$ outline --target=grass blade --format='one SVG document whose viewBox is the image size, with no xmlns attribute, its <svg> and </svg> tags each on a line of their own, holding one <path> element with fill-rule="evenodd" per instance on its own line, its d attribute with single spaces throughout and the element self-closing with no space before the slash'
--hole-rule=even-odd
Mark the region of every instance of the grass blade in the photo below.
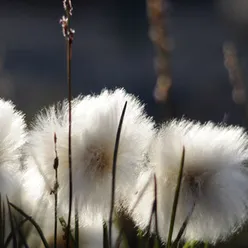
<svg viewBox="0 0 248 248">
<path fill-rule="evenodd" d="M 5 205 L 4 201 L 2 201 L 3 209 L 3 217 L 2 221 L 3 231 L 3 241 L 4 243 L 5 235 L 5 222 L 6 224 L 5 219 Z"/>
<path fill-rule="evenodd" d="M 157 237 L 158 235 L 158 226 L 157 209 L 157 183 L 156 176 L 154 173 L 154 199 L 151 212 L 149 222 L 147 229 L 147 234 L 149 235 L 151 229 L 152 219 L 152 218 L 154 214 L 155 222 L 155 229 Z M 147 247 L 149 247 L 149 238 L 147 241 Z M 156 239 L 157 241 L 157 238 Z"/>
<path fill-rule="evenodd" d="M 3 213 L 2 206 L 1 193 L 0 196 L 0 247 L 3 247 L 4 245 L 4 236 L 3 231 L 4 233 L 3 228 Z"/>
<path fill-rule="evenodd" d="M 140 200 L 144 194 L 149 185 L 150 181 L 152 177 L 150 176 L 147 181 L 146 183 L 140 192 L 132 208 L 131 207 L 131 212 L 130 210 L 129 215 L 133 215 L 132 214 L 134 211 Z M 124 228 L 122 227 L 120 230 L 119 234 L 117 238 L 117 241 L 120 240 L 124 232 Z M 119 244 L 116 244 L 115 247 L 119 247 L 117 245 Z"/>
<path fill-rule="evenodd" d="M 151 212 L 150 215 L 149 222 L 148 224 L 146 233 L 148 236 L 148 238 L 150 233 L 152 221 L 153 215 L 155 211 L 155 199 L 154 199 Z M 146 248 L 149 248 L 150 246 L 150 241 L 151 240 L 147 239 Z"/>
<path fill-rule="evenodd" d="M 156 235 L 154 239 L 156 240 L 154 240 L 154 244 L 153 248 L 160 248 L 160 244 L 158 236 Z"/>
<path fill-rule="evenodd" d="M 195 203 L 194 203 L 191 209 L 182 225 L 175 240 L 173 244 L 173 247 L 177 247 L 177 245 L 179 242 L 185 230 L 189 220 L 192 215 L 193 212 L 195 207 Z"/>
<path fill-rule="evenodd" d="M 11 231 L 6 240 L 4 245 L 2 247 L 6 248 L 6 246 L 7 248 L 11 240 L 13 235 L 12 231 Z M 15 230 L 17 230 L 24 224 L 29 220 L 26 218 L 24 219 L 17 225 L 16 224 Z"/>
<path fill-rule="evenodd" d="M 178 176 L 177 184 L 175 192 L 173 204 L 171 217 L 169 231 L 167 243 L 166 247 L 169 248 L 171 247 L 172 236 L 173 234 L 174 225 L 176 214 L 177 207 L 179 196 L 181 184 L 183 174 L 183 170 L 185 158 L 185 147 L 183 147 L 182 155 L 181 159 L 181 163 Z"/>
<path fill-rule="evenodd" d="M 79 248 L 79 223 L 78 212 L 77 201 L 75 201 L 75 248 Z"/>
<path fill-rule="evenodd" d="M 13 235 L 12 239 L 13 241 L 13 248 L 17 248 L 17 242 L 16 231 L 14 225 L 13 217 L 12 212 L 10 207 L 10 203 L 7 196 L 6 197 L 8 206 L 9 214 L 9 219 L 11 227 L 11 231 Z"/>
<path fill-rule="evenodd" d="M 129 236 L 125 233 L 124 228 L 125 224 L 127 216 L 123 210 L 119 210 L 119 211 L 115 213 L 116 219 L 115 218 L 115 223 L 116 229 L 118 229 L 119 230 L 119 235 L 120 233 L 122 234 L 117 236 L 117 238 L 115 240 L 115 244 L 113 246 L 114 248 L 118 248 L 122 247 L 129 248 L 129 244 L 127 236 Z"/>
<path fill-rule="evenodd" d="M 185 248 L 192 248 L 196 247 L 197 243 L 197 241 L 193 241 L 195 240 L 191 241 L 189 241 L 182 247 Z"/>
<path fill-rule="evenodd" d="M 155 230 L 156 234 L 154 238 L 154 248 L 158 248 L 160 247 L 159 238 L 158 223 L 157 206 L 157 181 L 155 173 L 154 175 L 154 209 L 155 225 Z"/>
<path fill-rule="evenodd" d="M 115 195 L 115 187 L 116 169 L 117 159 L 119 144 L 121 132 L 123 122 L 126 109 L 127 105 L 127 102 L 125 102 L 120 119 L 117 131 L 115 144 L 114 149 L 113 161 L 112 174 L 112 185 L 111 204 L 109 220 L 109 247 L 111 248 L 112 246 L 112 222 L 114 209 Z"/>
<path fill-rule="evenodd" d="M 109 245 L 108 234 L 108 230 L 107 225 L 105 221 L 103 221 L 103 248 L 110 248 Z"/>
<path fill-rule="evenodd" d="M 154 209 L 155 223 L 155 227 L 156 235 L 159 236 L 158 226 L 158 222 L 157 209 L 157 183 L 156 176 L 154 173 Z"/>
<path fill-rule="evenodd" d="M 124 230 L 121 230 L 122 234 L 121 232 L 121 235 L 118 235 L 116 242 L 114 247 L 116 248 L 120 248 L 122 240 L 123 235 L 124 237 L 123 233 L 124 235 Z M 125 247 L 128 247 L 127 242 L 126 240 L 125 245 L 126 243 Z"/>
<path fill-rule="evenodd" d="M 23 216 L 35 227 L 40 237 L 45 248 L 49 248 L 49 246 L 40 227 L 31 216 L 29 216 L 22 210 L 13 204 L 14 203 L 9 202 L 9 205 L 12 207 Z"/>
<path fill-rule="evenodd" d="M 24 246 L 24 248 L 29 248 L 29 247 L 24 236 L 20 227 L 22 226 L 18 225 L 17 220 L 15 216 L 13 216 L 13 217 L 15 224 L 15 229 L 18 230 L 19 238 L 20 238 L 19 241 L 18 247 L 20 247 Z"/>
<path fill-rule="evenodd" d="M 145 233 L 149 234 L 150 232 L 152 222 L 152 218 L 154 213 L 155 205 L 155 201 L 153 201 L 152 209 L 150 214 L 149 223 L 147 227 L 147 232 Z"/>
</svg>

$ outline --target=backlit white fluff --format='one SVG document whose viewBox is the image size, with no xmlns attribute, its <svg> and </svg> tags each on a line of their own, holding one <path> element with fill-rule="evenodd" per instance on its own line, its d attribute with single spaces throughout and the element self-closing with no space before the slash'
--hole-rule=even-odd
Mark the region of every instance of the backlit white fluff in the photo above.
<svg viewBox="0 0 248 248">
<path fill-rule="evenodd" d="M 177 212 L 173 236 L 175 238 L 183 222 L 195 203 L 196 205 L 185 232 L 185 238 L 188 240 L 195 240 L 208 241 L 214 243 L 219 240 L 223 240 L 240 228 L 247 218 L 248 196 L 248 172 L 246 166 L 248 155 L 248 138 L 243 129 L 238 127 L 215 125 L 209 122 L 203 125 L 189 121 L 182 120 L 180 121 L 172 121 L 162 126 L 158 133 L 153 145 L 150 159 L 157 177 L 158 197 L 158 223 L 160 236 L 166 241 L 168 233 L 172 206 L 176 187 L 183 147 L 185 147 L 185 160 L 183 178 Z M 143 228 L 147 225 L 153 199 L 153 184 L 151 181 L 149 189 L 140 202 L 133 216 L 137 224 Z M 142 185 L 145 180 L 143 175 L 140 181 Z"/>
<path fill-rule="evenodd" d="M 23 114 L 15 109 L 15 107 L 12 102 L 0 99 L 0 192 L 3 197 L 7 194 L 9 197 L 10 201 L 19 189 L 19 178 L 17 174 L 21 168 L 21 164 L 22 148 L 25 142 L 26 134 L 25 129 L 26 127 Z"/>
<path fill-rule="evenodd" d="M 9 201 L 20 207 L 21 201 L 20 196 L 21 190 L 20 177 L 22 149 L 23 144 L 24 145 L 26 137 L 26 133 L 25 129 L 26 127 L 23 114 L 15 109 L 14 103 L 0 99 L 0 192 L 2 201 L 6 202 L 5 203 L 5 209 L 7 209 L 6 196 L 7 194 Z M 6 210 L 5 234 L 8 235 L 10 231 L 9 213 Z"/>
<path fill-rule="evenodd" d="M 105 90 L 99 95 L 79 97 L 72 101 L 72 156 L 73 178 L 73 195 L 78 198 L 79 208 L 93 212 L 99 209 L 107 215 L 109 214 L 109 207 L 111 196 L 112 160 L 117 129 L 122 110 L 127 100 L 127 107 L 125 115 L 120 139 L 117 165 L 116 184 L 116 202 L 120 202 L 130 195 L 136 182 L 137 177 L 144 165 L 145 157 L 147 151 L 153 134 L 153 123 L 144 112 L 144 106 L 132 95 L 128 94 L 122 89 L 118 89 L 114 91 Z M 53 201 L 53 196 L 49 196 L 49 189 L 53 188 L 54 180 L 54 175 L 53 162 L 55 157 L 54 146 L 54 131 L 57 136 L 57 149 L 59 160 L 58 176 L 59 180 L 59 195 L 60 203 L 67 207 L 68 197 L 68 102 L 64 101 L 60 106 L 53 106 L 38 115 L 29 136 L 29 140 L 27 148 L 28 160 L 27 158 L 28 175 L 33 179 L 25 181 L 25 186 L 31 196 L 38 198 L 42 196 L 44 192 Z"/>
</svg>

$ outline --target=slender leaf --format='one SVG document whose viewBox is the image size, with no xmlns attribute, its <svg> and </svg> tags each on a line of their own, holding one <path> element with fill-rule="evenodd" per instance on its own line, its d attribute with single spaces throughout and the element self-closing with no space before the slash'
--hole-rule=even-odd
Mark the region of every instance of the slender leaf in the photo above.
<svg viewBox="0 0 248 248">
<path fill-rule="evenodd" d="M 155 227 L 156 235 L 159 236 L 158 226 L 158 222 L 157 209 L 157 183 L 156 176 L 154 173 L 154 209 L 155 223 Z"/>
<path fill-rule="evenodd" d="M 194 203 L 186 218 L 181 227 L 175 240 L 173 243 L 173 247 L 177 247 L 177 245 L 179 242 L 185 230 L 189 220 L 192 215 L 193 212 L 195 207 L 195 203 Z"/>
<path fill-rule="evenodd" d="M 108 234 L 108 230 L 106 222 L 104 220 L 103 225 L 103 248 L 110 248 L 109 245 Z"/>
<path fill-rule="evenodd" d="M 114 149 L 113 161 L 112 172 L 112 184 L 111 191 L 112 189 L 111 200 L 111 204 L 109 220 L 109 247 L 111 248 L 112 246 L 112 222 L 114 209 L 115 195 L 115 184 L 116 170 L 118 151 L 120 138 L 122 126 L 126 109 L 127 105 L 127 102 L 125 102 L 120 119 L 117 131 L 115 144 Z"/>
<path fill-rule="evenodd" d="M 12 207 L 23 216 L 28 219 L 28 221 L 32 223 L 32 224 L 36 229 L 40 237 L 45 248 L 49 248 L 49 246 L 40 227 L 31 216 L 29 216 L 22 210 L 13 204 L 14 203 L 9 202 L 9 205 Z"/>
<path fill-rule="evenodd" d="M 165 247 L 170 248 L 171 246 L 172 236 L 173 234 L 174 224 L 176 216 L 176 213 L 179 196 L 181 183 L 183 174 L 183 170 L 185 157 L 185 147 L 183 147 L 182 155 L 181 159 L 181 163 L 179 172 L 178 177 L 177 184 L 175 192 L 173 204 L 171 217 L 169 231 L 167 243 L 167 246 Z"/>
<path fill-rule="evenodd" d="M 15 216 L 13 216 L 13 219 L 15 223 L 15 228 L 18 232 L 19 236 L 19 239 L 20 237 L 18 247 L 22 247 L 22 244 L 25 248 L 29 248 L 28 244 L 27 244 L 25 236 L 24 236 L 20 227 L 18 223 L 17 224 L 17 220 Z"/>
<path fill-rule="evenodd" d="M 3 223 L 2 219 L 3 221 L 3 215 L 2 206 L 1 193 L 0 195 L 0 245 L 1 245 L 0 247 L 3 247 L 4 246 L 4 242 L 3 227 Z"/>
<path fill-rule="evenodd" d="M 4 201 L 2 201 L 3 207 L 3 215 L 2 213 L 3 217 L 2 220 L 3 234 L 2 233 L 3 237 L 3 241 L 4 243 L 5 235 L 5 229 L 6 225 L 4 224 L 6 223 L 5 219 L 6 221 L 5 216 L 5 205 Z"/>
<path fill-rule="evenodd" d="M 75 248 L 79 248 L 79 221 L 78 214 L 77 201 L 75 201 Z"/>
<path fill-rule="evenodd" d="M 13 248 L 17 248 L 17 239 L 16 232 L 15 230 L 13 217 L 12 212 L 10 207 L 10 203 L 7 196 L 6 196 L 8 207 L 9 215 L 9 219 L 11 227 L 11 230 L 13 234 L 12 241 L 13 239 Z"/>
<path fill-rule="evenodd" d="M 152 177 L 150 176 L 147 181 L 146 183 L 140 192 L 132 208 L 131 209 L 129 213 L 129 215 L 132 215 L 140 200 L 144 194 L 144 193 L 148 187 L 148 186 Z M 123 227 L 121 227 L 120 231 L 119 231 L 119 235 L 118 235 L 117 241 L 121 239 L 122 235 L 123 235 L 124 231 Z M 142 233 L 141 230 L 139 230 L 140 233 L 138 233 L 139 241 L 140 241 L 141 238 L 142 238 L 142 242 L 143 242 L 143 234 Z M 143 243 L 142 243 L 142 247 L 143 247 Z M 140 236 L 139 235 L 142 235 L 142 237 Z M 116 245 L 115 247 L 117 247 Z"/>
<path fill-rule="evenodd" d="M 8 247 L 9 244 L 11 240 L 13 235 L 12 230 L 6 239 L 5 243 L 3 247 Z M 28 219 L 26 218 L 22 220 L 15 228 L 15 230 L 18 230 L 22 225 L 28 221 Z"/>
<path fill-rule="evenodd" d="M 198 242 L 193 240 L 188 242 L 182 247 L 185 248 L 194 248 L 197 243 Z"/>
</svg>

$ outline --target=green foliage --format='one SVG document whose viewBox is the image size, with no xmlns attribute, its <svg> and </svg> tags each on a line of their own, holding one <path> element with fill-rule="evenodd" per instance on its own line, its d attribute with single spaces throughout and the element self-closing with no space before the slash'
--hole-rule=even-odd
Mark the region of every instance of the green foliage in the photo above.
<svg viewBox="0 0 248 248">
<path fill-rule="evenodd" d="M 104 220 L 103 225 L 103 248 L 109 248 L 109 242 L 108 238 L 109 238 L 108 234 L 108 230 L 106 222 Z"/>
<path fill-rule="evenodd" d="M 31 216 L 29 216 L 22 210 L 10 202 L 8 202 L 9 206 L 10 206 L 15 209 L 18 213 L 24 217 L 34 226 L 38 233 L 45 248 L 49 248 L 48 242 L 47 242 L 46 238 L 45 238 L 41 228 L 40 227 Z M 14 236 L 14 232 L 17 230 L 12 229 L 12 236 Z"/>
<path fill-rule="evenodd" d="M 114 209 L 115 195 L 115 188 L 116 172 L 116 168 L 118 153 L 119 144 L 122 126 L 126 109 L 127 105 L 127 102 L 125 102 L 120 119 L 117 131 L 115 144 L 114 149 L 113 161 L 112 172 L 112 183 L 111 194 L 111 204 L 109 220 L 109 246 L 112 247 L 112 225 Z"/>
<path fill-rule="evenodd" d="M 182 155 L 180 168 L 178 178 L 177 185 L 174 198 L 173 206 L 172 211 L 170 224 L 168 237 L 167 244 L 166 248 L 171 248 L 172 246 L 172 238 L 174 225 L 176 214 L 177 207 L 178 203 L 179 196 L 181 183 L 182 179 L 184 163 L 185 155 L 185 149 L 183 146 L 183 150 Z"/>
</svg>

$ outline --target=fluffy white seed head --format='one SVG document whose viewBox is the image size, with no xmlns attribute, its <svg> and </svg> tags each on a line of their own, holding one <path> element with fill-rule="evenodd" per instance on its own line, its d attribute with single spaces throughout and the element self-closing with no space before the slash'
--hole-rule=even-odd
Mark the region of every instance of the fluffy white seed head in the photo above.
<svg viewBox="0 0 248 248">
<path fill-rule="evenodd" d="M 5 210 L 7 208 L 6 198 L 7 194 L 9 201 L 20 207 L 21 203 L 20 192 L 21 194 L 21 176 L 20 172 L 22 165 L 21 161 L 22 153 L 22 148 L 25 142 L 26 136 L 26 125 L 24 119 L 24 115 L 20 112 L 16 110 L 14 104 L 11 102 L 0 99 L 0 183 L 1 205 L 1 210 L 3 206 L 2 205 L 4 201 L 5 206 Z M 6 216 L 5 217 L 5 233 L 8 235 L 11 229 L 10 226 L 9 214 L 7 210 L 5 212 Z"/>
<path fill-rule="evenodd" d="M 23 114 L 15 109 L 15 107 L 12 102 L 0 99 L 0 192 L 4 198 L 6 194 L 9 196 L 10 200 L 19 188 L 19 178 L 17 175 L 21 167 L 22 146 L 24 145 L 26 137 L 26 132 L 25 130 L 26 126 Z"/>
<path fill-rule="evenodd" d="M 21 151 L 20 153 L 22 147 L 25 142 L 26 133 L 25 132 L 26 125 L 24 121 L 24 116 L 21 112 L 16 110 L 12 102 L 8 101 L 4 101 L 3 99 L 0 99 L 0 166 L 3 167 L 11 166 L 11 167 L 19 169 L 17 165 L 20 165 L 19 161 L 21 157 Z"/>
<path fill-rule="evenodd" d="M 238 127 L 215 125 L 209 122 L 203 125 L 189 121 L 182 120 L 180 121 L 172 121 L 166 124 L 161 127 L 153 144 L 150 159 L 157 177 L 158 211 L 158 224 L 160 236 L 166 241 L 168 232 L 173 201 L 179 171 L 183 148 L 185 146 L 185 159 L 182 183 L 177 210 L 174 232 L 173 233 L 175 238 L 181 226 L 195 203 L 195 208 L 187 226 L 184 237 L 188 240 L 195 240 L 208 241 L 214 243 L 219 240 L 223 240 L 239 229 L 246 220 L 247 216 L 248 198 L 248 173 L 246 165 L 248 157 L 248 138 L 243 129 Z M 134 214 L 137 224 L 144 228 L 148 222 L 147 211 L 147 206 L 151 206 L 154 198 L 153 189 L 153 185 L 151 182 L 149 188 L 140 202 Z"/>
<path fill-rule="evenodd" d="M 139 173 L 143 168 L 146 155 L 153 133 L 153 123 L 144 112 L 144 106 L 132 95 L 128 94 L 122 89 L 118 89 L 114 91 L 104 90 L 100 95 L 81 97 L 76 98 L 72 103 L 72 157 L 73 179 L 73 195 L 78 198 L 79 208 L 86 210 L 100 209 L 108 215 L 110 203 L 113 153 L 118 125 L 125 102 L 127 100 L 127 107 L 122 128 L 117 162 L 116 181 L 116 201 L 119 202 L 129 196 L 129 192 L 132 191 Z M 48 109 L 37 117 L 29 136 L 29 142 L 27 148 L 28 159 L 27 160 L 27 166 L 32 172 L 27 173 L 33 175 L 33 180 L 26 183 L 26 188 L 35 188 L 30 194 L 38 198 L 43 195 L 45 188 L 52 188 L 54 184 L 54 175 L 53 162 L 55 157 L 54 144 L 54 133 L 56 133 L 57 139 L 57 150 L 59 161 L 58 173 L 59 183 L 59 199 L 65 206 L 68 200 L 68 102 L 64 101 L 60 106 L 54 106 Z M 37 187 L 35 186 L 36 176 L 39 183 L 40 193 L 37 193 Z M 33 187 L 30 186 L 34 183 Z"/>
</svg>

